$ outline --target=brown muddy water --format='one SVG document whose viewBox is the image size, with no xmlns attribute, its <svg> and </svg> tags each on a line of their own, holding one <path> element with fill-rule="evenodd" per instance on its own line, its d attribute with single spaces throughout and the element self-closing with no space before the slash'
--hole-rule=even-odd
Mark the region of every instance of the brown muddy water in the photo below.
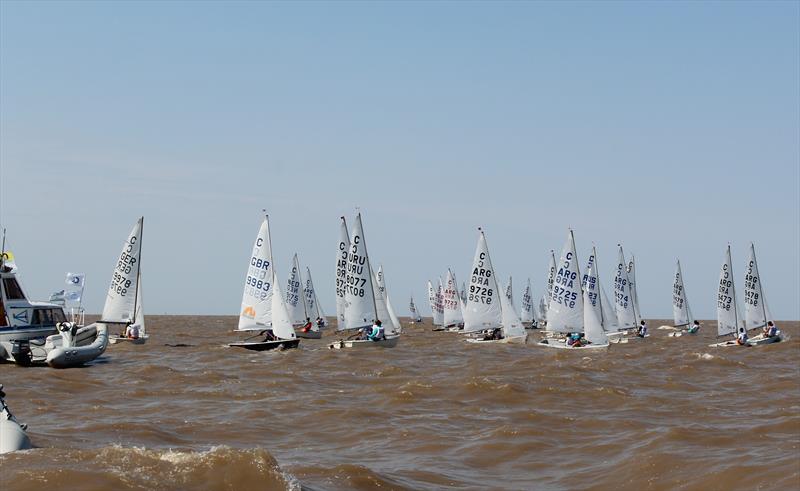
<svg viewBox="0 0 800 491">
<path fill-rule="evenodd" d="M 800 322 L 778 323 L 791 339 L 784 343 L 752 348 L 708 348 L 715 339 L 715 322 L 705 322 L 700 335 L 669 338 L 658 320 L 650 322 L 652 337 L 596 352 L 543 349 L 532 344 L 540 335 L 534 330 L 528 345 L 470 345 L 453 333 L 432 333 L 430 323 L 407 326 L 397 348 L 348 351 L 327 350 L 327 343 L 339 337 L 329 329 L 321 340 L 302 340 L 298 350 L 255 353 L 225 346 L 235 339 L 236 317 L 148 316 L 148 345 L 114 345 L 90 367 L 61 370 L 0 365 L 0 383 L 5 384 L 8 404 L 20 421 L 27 423 L 36 449 L 0 456 L 0 490 L 291 489 L 329 490 L 406 489 L 475 489 L 788 490 L 800 488 Z"/>
</svg>

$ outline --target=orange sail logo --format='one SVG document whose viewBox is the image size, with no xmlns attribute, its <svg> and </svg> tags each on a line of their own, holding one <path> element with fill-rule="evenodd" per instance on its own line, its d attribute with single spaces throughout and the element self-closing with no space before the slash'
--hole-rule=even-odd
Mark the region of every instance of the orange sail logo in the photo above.
<svg viewBox="0 0 800 491">
<path fill-rule="evenodd" d="M 254 318 L 256 314 L 255 310 L 252 306 L 248 306 L 243 310 L 242 315 L 243 316 L 250 318 Z"/>
</svg>

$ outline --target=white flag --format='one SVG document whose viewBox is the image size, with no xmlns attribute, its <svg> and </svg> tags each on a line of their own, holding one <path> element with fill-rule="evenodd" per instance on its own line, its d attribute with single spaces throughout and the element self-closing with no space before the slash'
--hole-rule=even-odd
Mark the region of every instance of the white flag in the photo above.
<svg viewBox="0 0 800 491">
<path fill-rule="evenodd" d="M 49 298 L 49 301 L 52 302 L 59 301 L 63 301 L 65 298 L 65 290 L 60 290 L 60 291 L 52 293 Z"/>
<path fill-rule="evenodd" d="M 66 284 L 78 287 L 84 287 L 85 274 L 81 273 L 67 273 L 65 282 Z"/>
<path fill-rule="evenodd" d="M 81 299 L 81 291 L 69 291 L 64 294 L 64 299 L 71 301 L 74 301 L 79 302 Z"/>
</svg>

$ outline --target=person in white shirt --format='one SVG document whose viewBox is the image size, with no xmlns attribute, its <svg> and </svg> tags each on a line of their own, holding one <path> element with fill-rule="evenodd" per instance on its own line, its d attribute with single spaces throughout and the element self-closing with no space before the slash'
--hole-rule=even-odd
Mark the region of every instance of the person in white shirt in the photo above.
<svg viewBox="0 0 800 491">
<path fill-rule="evenodd" d="M 138 339 L 140 334 L 139 327 L 138 325 L 134 324 L 129 324 L 126 329 L 125 336 L 126 337 L 130 339 Z"/>
</svg>

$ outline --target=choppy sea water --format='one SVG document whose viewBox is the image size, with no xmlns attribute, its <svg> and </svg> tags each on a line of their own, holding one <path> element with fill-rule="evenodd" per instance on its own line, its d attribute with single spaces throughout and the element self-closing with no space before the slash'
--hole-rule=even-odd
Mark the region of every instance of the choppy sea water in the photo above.
<svg viewBox="0 0 800 491">
<path fill-rule="evenodd" d="M 237 338 L 235 317 L 148 316 L 149 341 L 145 346 L 114 345 L 90 367 L 61 370 L 0 365 L 0 383 L 5 384 L 8 404 L 39 448 L 0 456 L 0 490 L 143 489 L 302 489 L 317 490 L 388 489 L 481 489 L 784 490 L 800 488 L 800 322 L 778 323 L 791 336 L 787 342 L 752 348 L 708 348 L 715 339 L 715 322 L 705 322 L 700 335 L 669 338 L 660 321 L 650 321 L 651 337 L 598 352 L 543 349 L 532 344 L 541 336 L 533 330 L 528 345 L 470 345 L 453 333 L 431 332 L 430 322 L 407 326 L 397 348 L 353 351 L 327 350 L 326 345 L 339 336 L 329 329 L 321 340 L 302 340 L 298 350 L 257 353 L 225 346 Z"/>
</svg>

